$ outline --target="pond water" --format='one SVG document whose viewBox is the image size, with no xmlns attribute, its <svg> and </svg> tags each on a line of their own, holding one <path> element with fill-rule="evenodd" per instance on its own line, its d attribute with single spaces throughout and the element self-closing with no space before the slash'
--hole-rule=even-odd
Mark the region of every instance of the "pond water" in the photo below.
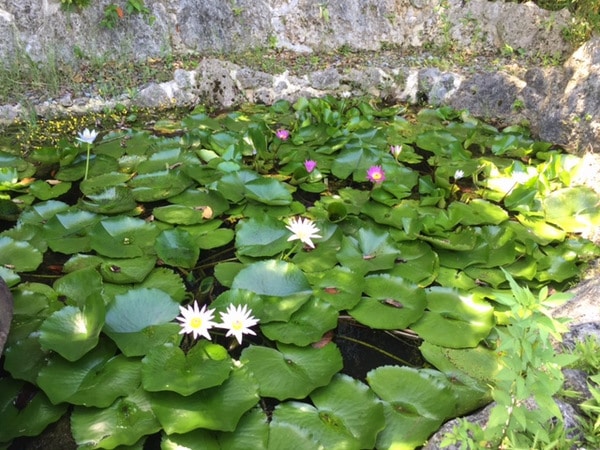
<svg viewBox="0 0 600 450">
<path fill-rule="evenodd" d="M 103 449 L 119 446 L 174 448 L 192 442 L 205 448 L 286 448 L 292 435 L 300 448 L 344 446 L 348 448 L 416 448 L 446 420 L 477 408 L 490 400 L 490 385 L 502 362 L 495 348 L 507 309 L 500 296 L 510 294 L 509 279 L 534 292 L 549 288 L 560 290 L 576 280 L 585 264 L 599 255 L 598 248 L 579 234 L 600 222 L 597 193 L 571 184 L 580 160 L 534 138 L 520 125 L 499 130 L 464 113 L 445 108 L 414 111 L 357 100 L 325 98 L 244 107 L 239 110 L 210 114 L 201 109 L 138 129 L 123 121 L 119 127 L 66 136 L 23 151 L 5 147 L 0 154 L 0 273 L 14 293 L 14 316 L 0 374 L 0 445 L 10 449 L 12 440 L 39 435 L 50 424 L 69 414 L 71 433 L 77 445 Z M 212 318 L 199 312 L 188 321 L 183 310 L 196 304 L 213 312 Z M 240 308 L 249 314 L 230 323 L 226 320 Z M 199 337 L 183 333 L 185 324 L 201 332 Z"/>
</svg>

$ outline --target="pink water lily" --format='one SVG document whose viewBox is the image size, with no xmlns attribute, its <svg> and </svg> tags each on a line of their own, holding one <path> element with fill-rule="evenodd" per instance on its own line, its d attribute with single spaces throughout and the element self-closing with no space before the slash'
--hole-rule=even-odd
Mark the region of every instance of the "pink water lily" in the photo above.
<svg viewBox="0 0 600 450">
<path fill-rule="evenodd" d="M 317 164 L 317 162 L 313 160 L 306 160 L 304 163 L 305 168 L 308 173 L 310 173 L 316 168 Z"/>
<path fill-rule="evenodd" d="M 276 132 L 276 137 L 284 141 L 288 140 L 290 136 L 290 132 L 288 130 L 284 129 L 278 129 Z"/>
<path fill-rule="evenodd" d="M 376 184 L 381 183 L 385 180 L 385 173 L 382 168 L 381 166 L 373 166 L 369 168 L 367 172 L 367 176 L 368 180 Z"/>
</svg>

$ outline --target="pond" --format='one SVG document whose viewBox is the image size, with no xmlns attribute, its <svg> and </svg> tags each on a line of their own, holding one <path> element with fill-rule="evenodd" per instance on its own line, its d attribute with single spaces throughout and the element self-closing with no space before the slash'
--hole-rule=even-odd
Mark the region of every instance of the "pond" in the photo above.
<svg viewBox="0 0 600 450">
<path fill-rule="evenodd" d="M 6 150 L 0 153 L 1 198 L 0 273 L 14 296 L 14 316 L 1 362 L 0 385 L 0 448 L 24 448 L 23 436 L 37 436 L 62 417 L 70 417 L 70 433 L 80 448 L 159 448 L 288 449 L 293 438 L 295 448 L 417 448 L 447 420 L 473 411 L 491 401 L 494 381 L 504 362 L 499 337 L 514 318 L 510 308 L 527 296 L 516 296 L 517 286 L 543 302 L 549 292 L 565 290 L 600 251 L 580 234 L 600 222 L 599 197 L 591 188 L 570 185 L 579 168 L 580 158 L 533 139 L 525 127 L 515 126 L 500 130 L 463 112 L 444 108 L 415 111 L 355 100 L 327 98 L 244 106 L 238 110 L 209 115 L 200 107 L 178 120 L 160 120 L 149 129 L 126 126 L 99 132 L 90 128 L 24 155 Z"/>
</svg>

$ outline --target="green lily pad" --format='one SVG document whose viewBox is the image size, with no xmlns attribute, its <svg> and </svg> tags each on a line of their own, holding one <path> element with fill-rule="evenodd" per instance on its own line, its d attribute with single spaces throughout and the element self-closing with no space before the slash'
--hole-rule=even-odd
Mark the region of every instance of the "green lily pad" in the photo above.
<svg viewBox="0 0 600 450">
<path fill-rule="evenodd" d="M 482 199 L 473 199 L 468 202 L 470 203 L 453 202 L 449 205 L 448 210 L 449 214 L 460 218 L 460 223 L 464 225 L 499 224 L 509 219 L 508 213 L 504 209 L 497 205 Z"/>
<path fill-rule="evenodd" d="M 300 399 L 305 397 L 316 388 L 328 384 L 335 373 L 341 370 L 343 365 L 341 354 L 335 344 L 330 343 L 321 348 L 301 347 L 284 344 L 277 344 L 278 350 L 260 346 L 251 346 L 243 350 L 240 360 L 255 376 L 259 384 L 260 396 L 271 397 L 281 400 L 292 398 Z"/>
<path fill-rule="evenodd" d="M 40 251 L 26 242 L 19 242 L 7 236 L 0 236 L 0 265 L 11 267 L 16 271 L 23 272 L 35 271 L 42 262 L 43 256 Z"/>
<path fill-rule="evenodd" d="M 182 205 L 169 205 L 165 206 L 159 207 L 153 209 L 153 214 L 156 219 L 171 224 L 189 225 L 201 223 L 207 220 L 204 218 L 205 211 L 205 207 L 190 207 Z"/>
<path fill-rule="evenodd" d="M 150 392 L 161 391 L 173 391 L 184 396 L 190 395 L 201 390 L 220 385 L 228 378 L 232 367 L 232 361 L 224 347 L 204 340 L 200 340 L 186 354 L 178 347 L 171 344 L 166 344 L 152 348 L 142 360 L 142 382 L 145 389 Z"/>
<path fill-rule="evenodd" d="M 305 275 L 296 265 L 282 261 L 272 260 L 265 260 L 248 265 L 237 273 L 232 284 L 232 289 L 244 289 L 258 294 L 272 306 L 273 310 L 270 315 L 270 320 L 288 320 L 291 314 L 307 301 L 312 293 L 311 287 Z"/>
<path fill-rule="evenodd" d="M 293 313 L 289 320 L 284 322 L 277 322 L 263 323 L 261 326 L 262 333 L 269 339 L 283 343 L 304 346 L 319 341 L 328 330 L 336 329 L 338 316 L 337 310 L 328 303 L 324 301 L 313 298 L 301 306 L 300 309 Z"/>
<path fill-rule="evenodd" d="M 399 254 L 394 266 L 389 272 L 391 275 L 398 276 L 421 286 L 426 286 L 430 284 L 437 278 L 440 265 L 438 253 L 433 251 L 430 245 L 419 240 L 405 241 L 397 243 Z"/>
<path fill-rule="evenodd" d="M 98 272 L 92 265 L 70 272 L 55 281 L 53 287 L 57 294 L 65 297 L 73 301 L 80 307 L 85 307 L 87 297 L 91 294 L 101 292 L 102 288 L 102 278 Z"/>
<path fill-rule="evenodd" d="M 349 449 L 375 448 L 376 435 L 384 428 L 385 423 L 382 404 L 364 384 L 345 375 L 337 375 L 328 385 L 316 391 L 310 396 L 314 406 L 305 403 L 295 402 L 287 402 L 279 404 L 274 410 L 271 426 L 291 426 L 291 430 L 297 427 L 312 437 L 313 443 L 309 448 Z"/>
<path fill-rule="evenodd" d="M 203 208 L 203 213 L 207 207 L 211 208 L 213 217 L 219 216 L 229 209 L 229 203 L 219 191 L 211 190 L 204 188 L 199 187 L 187 189 L 180 194 L 169 198 L 169 202 L 175 204 L 195 208 Z"/>
<path fill-rule="evenodd" d="M 81 309 L 73 306 L 67 306 L 49 316 L 42 324 L 40 328 L 40 342 L 43 349 L 53 350 L 69 361 L 75 361 L 92 349 L 97 345 L 101 329 L 104 324 L 105 308 L 104 301 L 99 293 L 87 296 L 85 304 Z"/>
<path fill-rule="evenodd" d="M 6 443 L 17 437 L 24 436 L 38 436 L 50 424 L 57 421 L 67 410 L 68 404 L 53 405 L 42 392 L 36 392 L 34 396 L 28 401 L 24 405 L 20 404 L 21 392 L 27 394 L 27 389 L 30 389 L 25 382 L 15 380 L 8 378 L 0 378 L 0 421 L 3 425 L 0 428 L 0 442 Z"/>
<path fill-rule="evenodd" d="M 180 433 L 186 433 L 201 428 L 210 430 L 231 431 L 235 430 L 240 419 L 245 413 L 259 402 L 258 387 L 254 378 L 245 367 L 239 368 L 235 367 L 224 383 L 218 386 L 206 389 L 185 397 L 172 392 L 163 391 L 150 394 L 152 407 L 162 427 L 167 434 Z"/>
<path fill-rule="evenodd" d="M 289 246 L 287 239 L 291 234 L 285 227 L 283 222 L 267 215 L 258 217 L 252 217 L 248 220 L 240 221 L 236 227 L 235 244 L 238 254 L 246 256 L 258 257 L 273 256 L 286 250 Z"/>
<path fill-rule="evenodd" d="M 116 296 L 112 303 L 108 307 L 105 322 L 104 332 L 115 341 L 123 353 L 128 356 L 137 356 L 144 355 L 151 347 L 165 343 L 178 341 L 177 334 L 180 328 L 178 324 L 170 322 L 179 314 L 179 304 L 171 299 L 166 293 L 157 289 L 138 288 L 130 290 L 124 294 Z"/>
<path fill-rule="evenodd" d="M 146 276 L 154 269 L 157 259 L 153 256 L 143 256 L 138 258 L 118 259 L 113 259 L 103 258 L 99 268 L 100 273 L 104 281 L 112 283 L 121 284 L 139 283 L 145 280 Z"/>
<path fill-rule="evenodd" d="M 238 423 L 234 432 L 220 432 L 203 429 L 197 429 L 184 434 L 172 434 L 168 436 L 163 436 L 161 443 L 161 450 L 180 450 L 183 448 L 194 448 L 199 447 L 205 450 L 219 450 L 223 449 L 232 450 L 266 450 L 270 432 L 265 413 L 259 408 L 254 408 L 244 414 Z"/>
<path fill-rule="evenodd" d="M 281 182 L 272 178 L 266 178 L 262 177 L 247 182 L 245 185 L 246 192 L 246 196 L 251 199 L 268 205 L 287 205 L 291 204 L 293 199 L 290 190 Z"/>
<path fill-rule="evenodd" d="M 327 302 L 339 311 L 352 309 L 361 299 L 364 282 L 364 278 L 357 276 L 355 272 L 346 267 L 336 266 L 328 270 L 308 275 L 309 279 L 314 290 L 314 296 Z"/>
<path fill-rule="evenodd" d="M 448 288 L 438 287 L 431 287 L 426 289 L 427 309 L 422 317 L 409 327 L 425 340 L 433 344 L 453 348 L 474 347 L 489 334 L 494 324 L 493 315 L 493 307 L 488 303 L 475 297 L 475 295 Z"/>
<path fill-rule="evenodd" d="M 450 384 L 445 376 L 439 372 L 427 369 L 416 369 L 408 367 L 392 366 L 383 366 L 368 372 L 367 381 L 373 391 L 384 401 L 385 417 L 385 428 L 377 437 L 377 443 L 376 448 L 389 448 L 396 447 L 404 449 L 411 449 L 419 447 L 455 411 L 456 399 Z"/>
<path fill-rule="evenodd" d="M 194 241 L 190 233 L 181 229 L 168 229 L 162 231 L 157 237 L 155 246 L 158 257 L 166 264 L 178 267 L 189 269 L 193 268 L 196 264 L 200 255 L 200 250 Z"/>
<path fill-rule="evenodd" d="M 166 268 L 156 268 L 151 271 L 137 287 L 151 289 L 157 289 L 162 291 L 169 295 L 174 300 L 180 304 L 186 297 L 186 290 L 185 285 L 180 275 L 176 274 L 173 270 Z"/>
<path fill-rule="evenodd" d="M 487 348 L 481 345 L 471 348 L 463 348 L 461 349 L 435 345 L 428 342 L 423 342 L 419 348 L 427 361 L 441 371 L 450 376 L 456 376 L 456 373 L 462 379 L 467 376 L 476 382 L 476 387 L 487 390 L 495 384 L 497 375 L 501 367 L 500 361 L 500 357 L 494 349 Z"/>
<path fill-rule="evenodd" d="M 106 339 L 90 352 L 73 363 L 56 356 L 51 357 L 47 366 L 40 371 L 37 382 L 53 403 L 67 402 L 73 404 L 103 408 L 109 407 L 117 398 L 129 394 L 139 386 L 141 379 L 139 362 L 121 355 L 114 356 L 116 346 Z"/>
<path fill-rule="evenodd" d="M 37 180 L 29 186 L 29 192 L 37 198 L 41 200 L 47 200 L 59 197 L 69 191 L 71 187 L 71 182 L 59 182 L 53 186 L 45 181 Z"/>
<path fill-rule="evenodd" d="M 366 277 L 364 291 L 368 296 L 360 301 L 349 313 L 353 317 L 359 322 L 375 329 L 404 329 L 422 317 L 427 303 L 424 289 L 401 278 L 385 275 L 375 275 Z"/>
<path fill-rule="evenodd" d="M 546 221 L 556 225 L 568 232 L 586 232 L 600 225 L 600 196 L 592 188 L 578 186 L 580 187 L 566 188 L 555 191 L 544 197 L 542 202 L 545 214 Z"/>
<path fill-rule="evenodd" d="M 128 186 L 132 189 L 133 198 L 137 201 L 142 202 L 151 202 L 166 199 L 181 193 L 191 186 L 193 182 L 185 173 L 178 169 L 172 170 L 163 170 L 154 172 L 138 174 L 128 182 Z"/>
<path fill-rule="evenodd" d="M 35 384 L 39 373 L 42 368 L 46 366 L 50 352 L 43 350 L 39 341 L 39 333 L 30 333 L 29 335 L 21 339 L 11 342 L 4 350 L 5 361 L 4 362 L 4 369 L 10 373 L 14 379 L 24 380 L 29 382 Z"/>
<path fill-rule="evenodd" d="M 76 407 L 71 416 L 71 428 L 74 439 L 78 445 L 88 448 L 112 448 L 133 445 L 143 437 L 158 432 L 161 427 L 152 410 L 147 394 L 141 387 L 128 395 L 118 399 L 107 408 L 98 408 Z"/>
<path fill-rule="evenodd" d="M 337 256 L 338 261 L 343 265 L 360 274 L 364 274 L 369 272 L 390 269 L 394 266 L 394 263 L 398 255 L 398 251 L 388 233 L 381 229 L 372 227 L 365 227 L 358 230 L 356 237 L 346 236 L 342 239 L 342 244 Z"/>
<path fill-rule="evenodd" d="M 123 213 L 135 210 L 139 206 L 134 199 L 130 189 L 124 186 L 111 186 L 104 189 L 93 194 L 88 194 L 86 198 L 79 201 L 79 206 L 83 209 L 93 212 L 103 214 L 116 214 Z"/>
<path fill-rule="evenodd" d="M 116 258 L 132 258 L 139 257 L 152 252 L 155 240 L 160 232 L 156 226 L 141 219 L 124 216 L 116 216 L 118 217 L 104 219 L 96 224 L 89 232 L 91 247 L 100 254 L 106 256 Z"/>
</svg>

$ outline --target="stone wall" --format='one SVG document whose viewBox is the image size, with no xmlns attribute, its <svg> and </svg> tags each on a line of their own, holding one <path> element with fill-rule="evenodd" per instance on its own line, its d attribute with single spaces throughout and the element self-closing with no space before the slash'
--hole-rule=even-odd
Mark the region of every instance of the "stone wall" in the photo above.
<svg viewBox="0 0 600 450">
<path fill-rule="evenodd" d="M 363 50 L 375 50 L 391 45 L 401 48 L 417 48 L 433 44 L 449 44 L 477 51 L 509 47 L 530 52 L 557 55 L 571 50 L 560 34 L 560 30 L 569 24 L 570 17 L 567 11 L 552 12 L 539 9 L 532 3 L 520 4 L 479 0 L 293 0 L 144 0 L 155 20 L 151 23 L 143 15 L 127 15 L 110 31 L 101 25 L 105 7 L 112 3 L 126 3 L 113 0 L 93 0 L 91 6 L 75 12 L 62 11 L 59 0 L 0 0 L 0 60 L 7 61 L 14 52 L 24 51 L 36 61 L 50 57 L 68 61 L 79 55 L 109 57 L 128 55 L 140 59 L 176 52 L 228 52 L 269 45 L 301 52 L 332 50 L 343 46 Z"/>
</svg>

